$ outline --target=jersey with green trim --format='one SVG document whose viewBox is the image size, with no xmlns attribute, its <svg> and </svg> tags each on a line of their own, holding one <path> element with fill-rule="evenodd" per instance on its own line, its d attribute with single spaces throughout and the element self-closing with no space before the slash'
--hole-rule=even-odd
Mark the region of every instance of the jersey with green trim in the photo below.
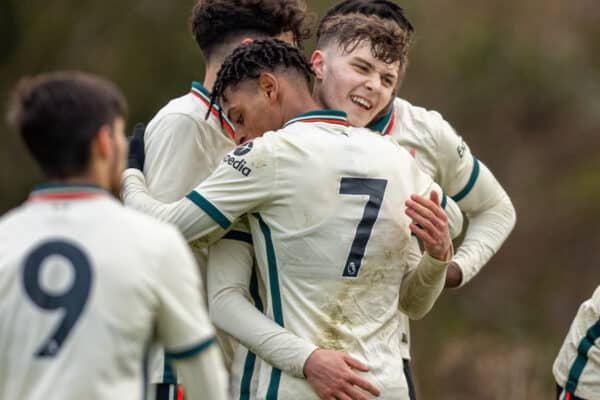
<svg viewBox="0 0 600 400">
<path fill-rule="evenodd" d="M 180 233 L 172 227 L 125 208 L 107 193 L 97 187 L 65 186 L 44 186 L 33 191 L 28 202 L 0 218 L 0 365 L 0 399 L 16 398 L 26 400 L 57 398 L 64 399 L 140 399 L 145 393 L 147 372 L 145 366 L 148 344 L 155 339 L 176 356 L 185 356 L 214 339 L 214 330 L 208 320 L 201 294 L 201 281 L 192 256 Z"/>
<path fill-rule="evenodd" d="M 219 164 L 224 155 L 235 147 L 233 139 L 233 128 L 224 115 L 222 121 L 218 114 L 218 105 L 214 106 L 208 118 L 210 94 L 199 82 L 193 82 L 189 93 L 171 101 L 159 111 L 149 123 L 144 134 L 146 156 L 144 166 L 144 172 L 150 193 L 158 199 L 165 202 L 176 201 L 187 194 L 208 176 Z M 175 378 L 169 363 L 165 364 L 162 349 L 153 347 L 150 358 L 152 368 L 151 383 L 174 383 Z M 204 276 L 206 268 L 206 249 L 193 241 L 190 245 Z M 227 338 L 219 334 L 219 340 L 227 362 L 232 355 Z"/>
<path fill-rule="evenodd" d="M 415 106 L 403 99 L 396 97 L 391 112 L 370 128 L 390 137 L 399 144 L 409 150 L 423 171 L 433 178 L 470 218 L 470 224 L 465 239 L 454 256 L 454 260 L 462 270 L 463 278 L 461 285 L 472 279 L 500 247 L 511 231 L 515 222 L 515 214 L 514 209 L 505 191 L 487 167 L 471 153 L 469 146 L 442 117 L 439 113 Z"/>
<path fill-rule="evenodd" d="M 266 314 L 291 332 L 325 348 L 344 350 L 369 365 L 368 379 L 381 389 L 383 399 L 408 399 L 408 389 L 404 376 L 398 336 L 398 300 L 403 277 L 409 273 L 407 254 L 410 239 L 409 220 L 404 213 L 406 200 L 415 193 L 427 196 L 432 190 L 441 191 L 431 178 L 422 172 L 407 152 L 386 138 L 377 136 L 367 129 L 350 128 L 343 112 L 321 111 L 304 114 L 289 122 L 279 131 L 266 133 L 263 137 L 239 147 L 227 155 L 214 173 L 184 199 L 176 203 L 163 204 L 147 196 L 140 171 L 128 170 L 124 175 L 124 198 L 126 203 L 177 226 L 188 239 L 202 238 L 210 243 L 222 235 L 234 219 L 249 212 L 257 263 L 269 295 L 265 307 Z M 275 368 L 264 366 L 258 376 L 258 399 L 277 399 L 317 398 L 305 380 L 286 374 Z M 449 216 L 454 225 L 462 225 L 462 218 L 454 204 Z"/>
<path fill-rule="evenodd" d="M 563 344 L 553 365 L 553 373 L 557 383 L 572 394 L 585 399 L 600 399 L 600 286 L 596 288 L 591 298 L 582 303 L 571 325 Z"/>
<path fill-rule="evenodd" d="M 397 143 L 408 150 L 415 158 L 421 169 L 431 177 L 454 200 L 469 218 L 469 226 L 464 239 L 454 256 L 453 260 L 462 271 L 462 286 L 471 280 L 498 250 L 515 225 L 515 211 L 507 194 L 491 172 L 482 162 L 473 156 L 468 145 L 442 117 L 439 113 L 416 106 L 401 98 L 395 98 L 392 109 L 386 116 L 369 127 L 384 135 L 388 135 Z M 403 337 L 404 358 L 410 358 L 409 343 L 408 318 L 404 318 Z"/>
</svg>

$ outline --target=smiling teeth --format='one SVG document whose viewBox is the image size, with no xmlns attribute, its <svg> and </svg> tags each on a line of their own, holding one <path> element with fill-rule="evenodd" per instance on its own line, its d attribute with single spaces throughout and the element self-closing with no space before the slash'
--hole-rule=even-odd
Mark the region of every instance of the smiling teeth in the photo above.
<svg viewBox="0 0 600 400">
<path fill-rule="evenodd" d="M 372 105 L 365 99 L 361 97 L 356 96 L 352 96 L 350 97 L 352 101 L 362 106 L 368 110 L 371 109 Z"/>
</svg>

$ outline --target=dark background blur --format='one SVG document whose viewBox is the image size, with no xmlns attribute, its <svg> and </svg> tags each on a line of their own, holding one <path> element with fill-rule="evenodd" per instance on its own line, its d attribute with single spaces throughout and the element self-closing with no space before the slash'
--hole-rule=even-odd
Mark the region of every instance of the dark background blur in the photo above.
<svg viewBox="0 0 600 400">
<path fill-rule="evenodd" d="M 551 365 L 579 304 L 600 284 L 598 263 L 600 207 L 600 7 L 596 1 L 525 0 L 510 2 L 500 0 L 451 2 L 442 0 L 417 1 L 408 0 L 401 3 L 416 28 L 416 39 L 410 57 L 410 68 L 400 95 L 415 104 L 440 111 L 469 143 L 474 153 L 489 166 L 510 194 L 518 214 L 516 229 L 499 253 L 467 287 L 445 292 L 426 319 L 413 323 L 413 366 L 421 400 L 551 399 L 553 395 Z M 129 129 L 138 121 L 146 121 L 171 98 L 188 92 L 191 79 L 203 80 L 203 61 L 189 32 L 188 17 L 194 0 L 91 1 L 87 0 L 1 0 L 0 9 L 0 101 L 4 111 L 9 92 L 20 76 L 58 69 L 78 69 L 100 74 L 115 81 L 124 91 L 130 103 Z M 42 180 L 15 133 L 0 124 L 0 214 L 24 201 L 31 186 Z M 309 1 L 309 8 L 320 16 L 332 2 Z M 307 53 L 313 50 L 313 40 L 306 45 Z"/>
</svg>

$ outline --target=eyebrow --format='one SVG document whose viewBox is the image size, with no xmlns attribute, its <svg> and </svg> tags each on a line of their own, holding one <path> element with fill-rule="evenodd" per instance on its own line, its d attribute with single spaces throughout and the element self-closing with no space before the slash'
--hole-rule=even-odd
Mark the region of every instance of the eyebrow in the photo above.
<svg viewBox="0 0 600 400">
<path fill-rule="evenodd" d="M 355 56 L 353 57 L 354 61 L 358 61 L 364 64 L 370 68 L 373 69 L 375 68 L 374 65 L 365 59 L 359 56 Z"/>
<path fill-rule="evenodd" d="M 374 65 L 365 59 L 359 56 L 354 56 L 352 60 L 360 62 L 372 69 L 376 69 Z M 383 75 L 384 77 L 394 79 L 399 75 L 395 74 L 389 73 L 384 72 Z"/>
</svg>

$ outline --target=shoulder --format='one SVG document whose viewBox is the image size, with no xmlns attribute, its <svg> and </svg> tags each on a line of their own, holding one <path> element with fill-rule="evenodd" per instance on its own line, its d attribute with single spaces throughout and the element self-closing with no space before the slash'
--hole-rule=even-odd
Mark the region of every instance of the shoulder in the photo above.
<svg viewBox="0 0 600 400">
<path fill-rule="evenodd" d="M 131 237 L 138 237 L 146 244 L 155 245 L 160 247 L 173 240 L 178 240 L 181 236 L 177 230 L 170 224 L 162 222 L 151 216 L 125 206 L 115 200 L 111 200 L 112 204 L 108 206 L 111 210 L 111 217 L 118 225 L 117 229 L 126 236 Z"/>
<path fill-rule="evenodd" d="M 208 108 L 206 104 L 189 92 L 188 94 L 172 100 L 157 113 L 148 124 L 146 131 L 146 137 L 148 138 L 154 135 L 158 132 L 169 130 L 176 132 L 180 131 L 179 127 L 183 127 L 189 129 L 205 130 L 206 129 L 214 129 L 210 121 L 206 119 Z"/>
<path fill-rule="evenodd" d="M 430 110 L 420 106 L 416 106 L 404 99 L 397 97 L 394 102 L 394 106 L 397 119 L 396 123 L 422 129 L 432 134 L 440 130 L 441 126 L 446 122 L 440 113 L 434 110 Z"/>
</svg>

